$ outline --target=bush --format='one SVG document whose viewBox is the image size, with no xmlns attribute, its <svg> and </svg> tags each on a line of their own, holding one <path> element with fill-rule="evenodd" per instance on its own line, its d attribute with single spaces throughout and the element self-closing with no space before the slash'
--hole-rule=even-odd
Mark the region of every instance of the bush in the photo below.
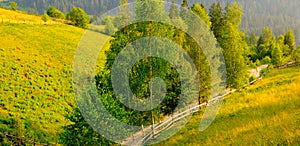
<svg viewBox="0 0 300 146">
<path fill-rule="evenodd" d="M 249 82 L 251 82 L 257 79 L 256 78 L 255 76 L 251 76 L 249 79 Z"/>
<path fill-rule="evenodd" d="M 264 75 L 268 70 L 269 69 L 265 68 L 260 71 L 260 75 Z"/>
<path fill-rule="evenodd" d="M 261 63 L 262 65 L 266 64 L 270 64 L 272 61 L 270 57 L 268 56 L 264 57 L 261 61 Z"/>
<path fill-rule="evenodd" d="M 72 21 L 72 24 L 79 27 L 83 28 L 87 28 L 88 26 L 89 21 L 89 17 L 86 12 L 83 9 L 76 7 L 75 6 L 69 14 L 67 14 L 69 20 Z"/>
<path fill-rule="evenodd" d="M 47 11 L 47 15 L 51 17 L 61 19 L 65 19 L 65 17 L 64 13 L 52 6 L 51 5 Z"/>
<path fill-rule="evenodd" d="M 42 16 L 42 20 L 45 22 L 49 21 L 50 19 L 50 18 L 46 13 Z"/>
<path fill-rule="evenodd" d="M 298 47 L 298 49 L 293 51 L 292 54 L 292 58 L 294 62 L 299 63 L 300 61 L 300 47 Z"/>
<path fill-rule="evenodd" d="M 12 10 L 16 11 L 18 6 L 17 7 L 17 3 L 15 2 L 10 2 L 11 10 Z"/>
<path fill-rule="evenodd" d="M 106 34 L 111 35 L 115 32 L 115 28 L 111 19 L 108 19 L 106 23 L 105 30 L 104 30 Z"/>
</svg>

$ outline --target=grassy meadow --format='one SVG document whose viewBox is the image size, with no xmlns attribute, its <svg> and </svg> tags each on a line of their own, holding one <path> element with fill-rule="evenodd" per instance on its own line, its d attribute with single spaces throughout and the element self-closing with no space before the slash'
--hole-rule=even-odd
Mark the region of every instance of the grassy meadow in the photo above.
<svg viewBox="0 0 300 146">
<path fill-rule="evenodd" d="M 72 66 L 77 46 L 85 30 L 75 27 L 63 24 L 47 25 L 40 25 L 13 23 L 0 23 L 0 86 L 0 132 L 5 131 L 15 135 L 24 136 L 25 138 L 34 139 L 42 141 L 58 141 L 57 133 L 61 132 L 61 127 L 69 122 L 64 119 L 65 109 L 75 106 L 75 100 L 72 87 Z M 41 21 L 40 17 L 2 9 L 0 9 L 0 17 L 11 18 L 17 21 L 21 19 L 36 21 Z M 102 37 L 104 41 L 108 37 L 95 31 L 94 36 L 100 38 L 98 43 L 101 43 Z M 98 64 L 103 64 L 103 60 L 100 55 Z"/>
<path fill-rule="evenodd" d="M 228 96 L 224 99 L 223 104 L 214 122 L 203 132 L 199 131 L 199 124 L 202 117 L 201 113 L 196 113 L 188 124 L 179 132 L 168 140 L 156 145 L 238 145 L 298 145 L 300 141 L 300 67 L 294 67 L 280 70 L 276 68 L 270 72 L 261 80 L 254 85 L 243 90 L 232 94 Z"/>
</svg>

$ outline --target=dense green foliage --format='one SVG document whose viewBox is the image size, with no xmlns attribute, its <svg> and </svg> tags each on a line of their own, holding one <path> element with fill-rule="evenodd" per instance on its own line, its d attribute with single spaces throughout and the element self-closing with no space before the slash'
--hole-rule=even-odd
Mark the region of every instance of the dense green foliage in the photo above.
<svg viewBox="0 0 300 146">
<path fill-rule="evenodd" d="M 11 10 L 12 10 L 16 11 L 18 7 L 17 3 L 15 2 L 10 2 L 10 4 Z"/>
<path fill-rule="evenodd" d="M 89 17 L 84 10 L 80 8 L 74 7 L 70 12 L 68 15 L 68 19 L 73 23 L 73 25 L 83 28 L 87 28 L 88 26 L 89 21 Z"/>
<path fill-rule="evenodd" d="M 45 13 L 42 17 L 41 19 L 45 22 L 49 21 L 50 19 L 50 17 Z"/>
<path fill-rule="evenodd" d="M 52 6 L 51 5 L 47 11 L 47 15 L 51 17 L 61 19 L 65 19 L 65 17 L 64 13 Z"/>
<path fill-rule="evenodd" d="M 239 26 L 241 22 L 242 16 L 242 8 L 235 2 L 231 5 L 227 5 L 224 13 L 223 13 L 219 3 L 217 4 L 213 4 L 210 9 L 210 15 L 212 19 L 212 26 L 211 28 L 215 35 L 219 43 L 223 50 L 223 54 L 225 59 L 226 65 L 227 78 L 226 83 L 227 81 L 227 87 L 232 88 L 238 88 L 244 85 L 248 82 L 248 77 L 246 69 L 247 69 L 246 64 L 247 58 L 246 58 L 248 51 L 248 47 L 245 40 L 244 33 L 239 30 Z"/>
<path fill-rule="evenodd" d="M 61 144 L 69 146 L 70 145 L 74 145 L 78 146 L 85 145 L 94 145 L 92 146 L 101 145 L 110 145 L 114 143 L 109 141 L 108 141 L 91 128 L 91 126 L 85 121 L 78 108 L 76 108 L 73 110 L 68 112 L 68 114 L 66 116 L 68 120 L 73 123 L 77 123 L 76 124 L 72 124 L 63 127 L 64 131 L 64 132 L 60 134 L 60 138 Z"/>
</svg>

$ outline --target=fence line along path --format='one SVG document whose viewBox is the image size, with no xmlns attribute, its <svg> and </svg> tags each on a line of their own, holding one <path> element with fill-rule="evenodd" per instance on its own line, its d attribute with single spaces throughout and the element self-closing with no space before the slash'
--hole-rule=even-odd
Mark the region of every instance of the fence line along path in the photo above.
<svg viewBox="0 0 300 146">
<path fill-rule="evenodd" d="M 238 91 L 235 89 L 231 90 L 226 90 L 224 95 L 218 96 L 217 96 L 207 102 L 203 103 L 199 105 L 197 104 L 191 105 L 189 106 L 190 108 L 179 113 L 175 113 L 170 116 L 166 118 L 162 121 L 156 124 L 142 128 L 142 131 L 140 131 L 125 139 L 121 144 L 123 145 L 127 145 L 132 146 L 132 145 L 137 146 L 146 144 L 146 143 L 154 137 L 158 135 L 162 132 L 171 128 L 175 125 L 175 123 L 188 116 L 198 111 L 199 111 L 200 107 L 204 107 L 209 106 L 214 103 L 221 99 L 223 99 L 228 95 L 232 93 Z M 259 73 L 259 75 L 257 79 L 253 81 L 252 81 L 248 84 L 245 85 L 241 88 L 251 85 L 260 80 L 264 77 Z M 256 70 L 262 71 L 261 70 L 268 67 L 268 65 L 261 65 L 263 66 L 259 66 Z M 288 65 L 284 65 L 278 68 L 286 67 L 290 67 L 295 65 L 291 65 L 291 63 L 288 63 Z"/>
</svg>

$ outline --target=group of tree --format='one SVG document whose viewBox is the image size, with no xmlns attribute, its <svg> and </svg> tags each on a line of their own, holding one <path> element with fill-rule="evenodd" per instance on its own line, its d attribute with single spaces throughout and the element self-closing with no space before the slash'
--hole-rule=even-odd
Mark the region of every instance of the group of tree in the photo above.
<svg viewBox="0 0 300 146">
<path fill-rule="evenodd" d="M 252 63 L 257 64 L 271 64 L 275 66 L 280 66 L 289 62 L 299 62 L 299 52 L 296 46 L 296 43 L 294 34 L 292 29 L 289 30 L 286 34 L 282 35 L 279 35 L 277 38 L 273 33 L 273 32 L 269 27 L 265 27 L 262 33 L 259 37 L 253 34 L 249 36 L 248 36 L 247 40 L 250 47 L 250 52 L 248 56 Z"/>
<path fill-rule="evenodd" d="M 86 28 L 88 27 L 89 19 L 89 17 L 86 12 L 82 9 L 78 7 L 74 7 L 70 12 L 65 15 L 65 14 L 56 8 L 52 6 L 50 6 L 47 11 L 47 12 L 43 14 L 42 19 L 45 22 L 47 22 L 51 16 L 51 18 L 60 19 L 65 19 L 71 21 L 71 24 L 77 26 L 77 27 Z"/>
<path fill-rule="evenodd" d="M 129 74 L 129 80 L 131 89 L 134 95 L 142 100 L 151 97 L 151 85 L 149 83 L 153 77 L 161 77 L 166 83 L 167 92 L 164 101 L 156 108 L 150 111 L 144 112 L 132 110 L 121 103 L 116 96 L 113 89 L 111 81 L 111 72 L 114 61 L 123 48 L 133 41 L 149 36 L 157 36 L 171 40 L 177 44 L 187 52 L 198 70 L 197 74 L 200 82 L 200 94 L 198 100 L 200 104 L 209 98 L 210 94 L 212 82 L 208 58 L 203 53 L 202 49 L 190 35 L 186 34 L 184 30 L 190 31 L 193 35 L 201 35 L 203 27 L 198 27 L 199 23 L 186 11 L 191 11 L 197 16 L 201 18 L 206 25 L 213 33 L 222 50 L 225 61 L 226 69 L 226 87 L 238 89 L 249 82 L 248 68 L 267 63 L 275 66 L 279 66 L 290 61 L 299 61 L 299 52 L 296 48 L 295 38 L 292 29 L 284 35 L 280 35 L 277 39 L 273 34 L 271 29 L 266 26 L 259 38 L 253 33 L 248 36 L 239 29 L 242 21 L 243 11 L 241 6 L 237 2 L 228 3 L 224 9 L 220 2 L 214 3 L 210 7 L 208 12 L 203 4 L 196 3 L 191 6 L 188 5 L 187 0 L 183 0 L 180 10 L 173 0 L 168 13 L 165 12 L 163 5 L 150 0 L 142 4 L 138 3 L 135 7 L 135 19 L 140 20 L 144 20 L 147 18 L 153 18 L 179 26 L 180 28 L 161 23 L 150 21 L 135 23 L 130 23 L 132 18 L 128 15 L 129 9 L 127 0 L 121 0 L 120 4 L 123 5 L 118 16 L 114 17 L 109 17 L 103 20 L 106 25 L 106 33 L 112 35 L 111 45 L 109 50 L 106 54 L 107 58 L 104 71 L 101 71 L 96 77 L 96 85 L 99 90 L 99 97 L 107 109 L 111 113 L 121 121 L 133 125 L 151 125 L 154 121 L 158 121 L 165 116 L 171 114 L 176 107 L 180 99 L 181 89 L 181 80 L 188 83 L 195 79 L 190 77 L 180 78 L 178 73 L 174 66 L 162 59 L 153 57 L 144 58 L 133 66 Z M 64 127 L 64 131 L 61 135 L 63 144 L 93 144 L 108 144 L 112 143 L 93 131 L 84 120 L 80 114 L 78 108 L 74 108 L 75 114 L 71 114 L 67 117 L 74 123 Z M 125 87 L 123 82 L 119 86 Z M 175 55 L 170 52 L 170 56 Z M 123 22 L 121 24 L 115 22 Z M 139 50 L 139 47 L 134 48 Z M 72 136 L 72 139 L 67 138 Z M 180 58 L 185 59 L 185 57 Z"/>
</svg>

